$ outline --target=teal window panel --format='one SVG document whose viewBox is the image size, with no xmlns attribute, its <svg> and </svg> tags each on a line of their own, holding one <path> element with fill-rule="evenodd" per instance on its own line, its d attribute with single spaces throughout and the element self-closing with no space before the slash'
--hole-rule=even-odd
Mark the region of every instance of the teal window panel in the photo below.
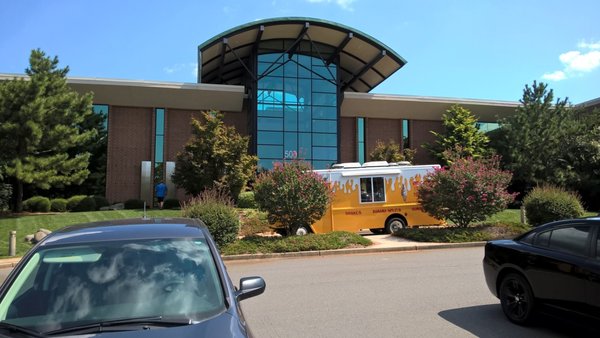
<svg viewBox="0 0 600 338">
<path fill-rule="evenodd" d="M 164 136 L 160 135 L 157 135 L 155 139 L 155 163 L 161 163 L 163 162 L 164 144 Z"/>
<path fill-rule="evenodd" d="M 259 158 L 269 158 L 282 159 L 283 157 L 283 146 L 269 145 L 258 145 L 257 148 L 257 154 Z"/>
<path fill-rule="evenodd" d="M 298 116 L 297 111 L 294 110 L 294 107 L 287 107 L 286 105 L 285 109 L 284 120 L 284 130 L 287 131 L 298 131 Z"/>
<path fill-rule="evenodd" d="M 310 110 L 306 109 L 304 109 L 304 111 L 298 113 L 298 131 L 305 132 L 311 132 L 312 130 L 312 119 L 311 115 Z"/>
<path fill-rule="evenodd" d="M 270 53 L 268 54 L 262 54 L 258 56 L 258 61 L 263 62 L 267 62 L 271 63 L 276 62 L 280 63 L 286 60 L 285 58 L 286 56 L 284 52 L 284 54 L 280 53 Z"/>
<path fill-rule="evenodd" d="M 320 79 L 313 79 L 312 82 L 312 87 L 314 92 L 331 93 L 336 93 L 336 84 L 329 81 Z"/>
<path fill-rule="evenodd" d="M 284 70 L 283 72 L 285 77 L 291 77 L 296 78 L 298 75 L 298 64 L 295 62 L 291 60 L 288 60 L 284 65 Z"/>
<path fill-rule="evenodd" d="M 263 78 L 258 81 L 258 89 L 261 90 L 261 89 L 268 92 L 270 91 L 274 91 L 283 92 L 283 77 L 270 75 Z"/>
<path fill-rule="evenodd" d="M 261 117 L 283 117 L 283 105 L 281 104 L 267 103 L 258 103 L 257 115 Z"/>
<path fill-rule="evenodd" d="M 312 66 L 312 71 L 316 74 L 320 75 L 320 77 L 325 78 L 323 79 L 335 81 L 336 79 L 336 68 L 331 66 L 330 67 L 320 66 Z M 315 78 L 319 78 L 319 76 L 315 76 Z"/>
<path fill-rule="evenodd" d="M 316 160 L 329 160 L 336 161 L 337 157 L 337 147 L 319 147 L 313 146 L 312 151 L 313 159 Z"/>
<path fill-rule="evenodd" d="M 337 107 L 317 106 L 313 106 L 312 111 L 313 112 L 312 117 L 315 119 L 329 119 L 333 120 L 337 119 Z"/>
<path fill-rule="evenodd" d="M 337 105 L 337 101 L 336 94 L 334 93 L 317 93 L 313 92 L 312 97 L 312 104 L 315 105 L 326 106 L 330 106 L 334 107 Z"/>
<path fill-rule="evenodd" d="M 313 132 L 324 133 L 337 133 L 337 121 L 333 120 L 313 120 L 312 123 L 312 130 Z"/>
<path fill-rule="evenodd" d="M 312 157 L 312 134 L 310 133 L 298 133 L 298 142 L 299 154 L 300 158 L 305 159 L 311 159 Z"/>
<path fill-rule="evenodd" d="M 336 161 L 326 161 L 318 160 L 314 160 L 313 159 L 312 164 L 313 169 L 318 170 L 323 169 L 327 169 L 331 168 L 332 165 L 336 163 Z"/>
<path fill-rule="evenodd" d="M 275 159 L 259 159 L 257 164 L 259 168 L 263 168 L 267 170 L 269 170 L 273 168 L 274 167 L 274 163 L 279 162 L 281 162 L 281 160 Z"/>
<path fill-rule="evenodd" d="M 283 129 L 283 119 L 281 118 L 276 118 L 258 117 L 258 121 L 257 130 L 261 131 L 282 131 Z"/>
<path fill-rule="evenodd" d="M 257 134 L 257 144 L 262 145 L 283 145 L 283 133 L 281 132 L 277 132 L 259 131 Z"/>
<path fill-rule="evenodd" d="M 337 146 L 337 134 L 321 133 L 313 133 L 312 136 L 312 144 L 315 146 L 330 146 L 334 147 Z"/>
<path fill-rule="evenodd" d="M 156 109 L 156 134 L 159 135 L 164 135 L 164 124 L 165 120 L 164 118 L 165 110 L 161 108 L 162 109 Z"/>
</svg>

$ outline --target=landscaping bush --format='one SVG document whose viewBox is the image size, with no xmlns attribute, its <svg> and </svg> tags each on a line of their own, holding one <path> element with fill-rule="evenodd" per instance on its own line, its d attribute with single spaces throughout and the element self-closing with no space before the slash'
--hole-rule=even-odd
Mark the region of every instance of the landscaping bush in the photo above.
<svg viewBox="0 0 600 338">
<path fill-rule="evenodd" d="M 67 210 L 67 204 L 69 202 L 65 199 L 61 198 L 51 199 L 51 211 L 58 212 L 66 212 Z"/>
<path fill-rule="evenodd" d="M 250 191 L 246 191 L 239 194 L 237 202 L 237 206 L 240 208 L 257 208 L 258 206 L 255 200 L 254 192 Z"/>
<path fill-rule="evenodd" d="M 525 208 L 528 223 L 535 226 L 558 220 L 582 217 L 585 213 L 581 203 L 580 198 L 576 193 L 570 192 L 558 187 L 552 186 L 535 187 L 524 199 L 523 203 Z"/>
<path fill-rule="evenodd" d="M 0 183 L 0 212 L 9 209 L 9 202 L 11 198 L 12 194 L 12 187 L 10 184 L 6 184 Z"/>
<path fill-rule="evenodd" d="M 181 207 L 181 204 L 179 200 L 175 198 L 168 198 L 170 199 L 165 199 L 163 203 L 163 209 L 177 209 Z"/>
<path fill-rule="evenodd" d="M 144 201 L 140 199 L 130 199 L 124 202 L 124 208 L 127 209 L 143 209 L 144 207 Z"/>
<path fill-rule="evenodd" d="M 499 157 L 477 160 L 469 158 L 457 158 L 452 161 L 452 166 L 448 169 L 440 169 L 426 175 L 418 188 L 419 201 L 426 212 L 437 218 L 450 220 L 460 227 L 466 227 L 473 222 L 485 220 L 489 216 L 505 209 L 510 202 L 514 199 L 514 195 L 509 194 L 506 190 L 512 176 L 509 172 L 503 171 L 499 168 Z"/>
<path fill-rule="evenodd" d="M 310 229 L 310 225 L 321 218 L 325 214 L 327 207 L 331 201 L 333 193 L 329 183 L 320 175 L 312 171 L 310 165 L 299 161 L 295 161 L 276 165 L 273 170 L 261 173 L 254 184 L 255 198 L 260 210 L 269 212 L 269 223 L 274 224 L 280 224 L 287 229 L 288 234 L 295 234 L 297 230 L 301 228 Z"/>
<path fill-rule="evenodd" d="M 67 201 L 67 210 L 70 211 L 74 211 L 77 206 L 81 201 L 87 197 L 88 196 L 82 195 L 77 195 L 70 197 Z"/>
<path fill-rule="evenodd" d="M 265 233 L 272 232 L 272 228 L 269 223 L 267 218 L 268 214 L 267 213 L 258 211 L 254 209 L 244 209 L 239 211 L 241 225 L 240 226 L 240 235 L 245 237 L 246 236 L 254 235 L 260 233 Z"/>
<path fill-rule="evenodd" d="M 221 247 L 236 240 L 239 232 L 240 224 L 238 215 L 231 199 L 224 193 L 216 189 L 206 190 L 199 195 L 188 202 L 184 203 L 182 210 L 183 217 L 193 218 L 202 220 L 206 225 L 217 245 Z"/>
<path fill-rule="evenodd" d="M 103 196 L 99 196 L 93 195 L 95 196 L 92 196 L 95 202 L 96 210 L 100 210 L 100 208 L 105 207 L 110 205 L 107 199 Z"/>
<path fill-rule="evenodd" d="M 71 210 L 75 212 L 93 211 L 97 210 L 96 203 L 94 197 L 90 196 L 84 198 Z"/>
<path fill-rule="evenodd" d="M 39 196 L 33 196 L 23 202 L 23 210 L 33 212 L 49 212 L 51 207 L 51 204 L 49 199 L 45 197 Z"/>
</svg>

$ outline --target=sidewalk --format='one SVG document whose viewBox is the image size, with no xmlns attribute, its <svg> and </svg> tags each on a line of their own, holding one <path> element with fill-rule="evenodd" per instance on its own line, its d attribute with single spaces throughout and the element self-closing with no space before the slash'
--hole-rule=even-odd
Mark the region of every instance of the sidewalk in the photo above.
<svg viewBox="0 0 600 338">
<path fill-rule="evenodd" d="M 448 243 L 427 243 L 411 241 L 406 239 L 390 235 L 366 235 L 365 237 L 372 241 L 373 245 L 366 247 L 340 249 L 336 250 L 309 251 L 282 253 L 258 254 L 250 254 L 223 256 L 223 260 L 227 261 L 238 260 L 260 259 L 273 258 L 299 257 L 320 256 L 365 253 L 389 252 L 404 251 L 412 251 L 451 248 L 480 247 L 484 246 L 486 242 Z M 15 266 L 19 261 L 21 257 L 0 259 L 0 268 L 10 268 Z"/>
</svg>

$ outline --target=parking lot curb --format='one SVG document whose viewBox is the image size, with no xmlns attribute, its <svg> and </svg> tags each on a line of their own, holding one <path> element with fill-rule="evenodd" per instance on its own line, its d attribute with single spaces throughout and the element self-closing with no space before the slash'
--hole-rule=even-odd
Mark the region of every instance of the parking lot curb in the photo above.
<svg viewBox="0 0 600 338">
<path fill-rule="evenodd" d="M 422 243 L 412 242 L 397 246 L 370 247 L 358 248 L 352 248 L 332 250 L 300 251 L 302 252 L 271 253 L 231 255 L 221 256 L 224 261 L 249 260 L 279 258 L 291 258 L 300 257 L 323 256 L 354 254 L 379 253 L 409 251 L 414 251 L 438 249 L 459 248 L 477 247 L 484 246 L 486 242 L 447 243 Z M 14 258 L 0 259 L 0 269 L 13 268 L 19 262 L 20 257 Z"/>
<path fill-rule="evenodd" d="M 222 256 L 223 261 L 251 260 L 281 258 L 308 257 L 313 256 L 325 256 L 336 255 L 355 254 L 378 253 L 396 252 L 405 251 L 414 251 L 438 249 L 460 248 L 479 247 L 485 246 L 486 242 L 449 243 L 411 243 L 407 245 L 388 247 L 375 247 L 355 248 L 331 250 L 323 250 L 279 253 L 270 253 L 231 255 Z"/>
</svg>

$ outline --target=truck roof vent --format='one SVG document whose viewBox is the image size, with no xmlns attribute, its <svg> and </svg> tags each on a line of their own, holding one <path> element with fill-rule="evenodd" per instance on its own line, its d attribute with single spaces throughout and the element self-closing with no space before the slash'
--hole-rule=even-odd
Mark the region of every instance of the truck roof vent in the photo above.
<svg viewBox="0 0 600 338">
<path fill-rule="evenodd" d="M 370 167 L 388 167 L 389 165 L 390 164 L 386 161 L 370 161 L 372 162 L 367 162 L 362 165 L 363 168 Z"/>
<path fill-rule="evenodd" d="M 358 162 L 348 162 L 344 163 L 335 164 L 330 168 L 335 169 L 354 168 L 360 168 L 361 166 L 362 165 Z"/>
</svg>

